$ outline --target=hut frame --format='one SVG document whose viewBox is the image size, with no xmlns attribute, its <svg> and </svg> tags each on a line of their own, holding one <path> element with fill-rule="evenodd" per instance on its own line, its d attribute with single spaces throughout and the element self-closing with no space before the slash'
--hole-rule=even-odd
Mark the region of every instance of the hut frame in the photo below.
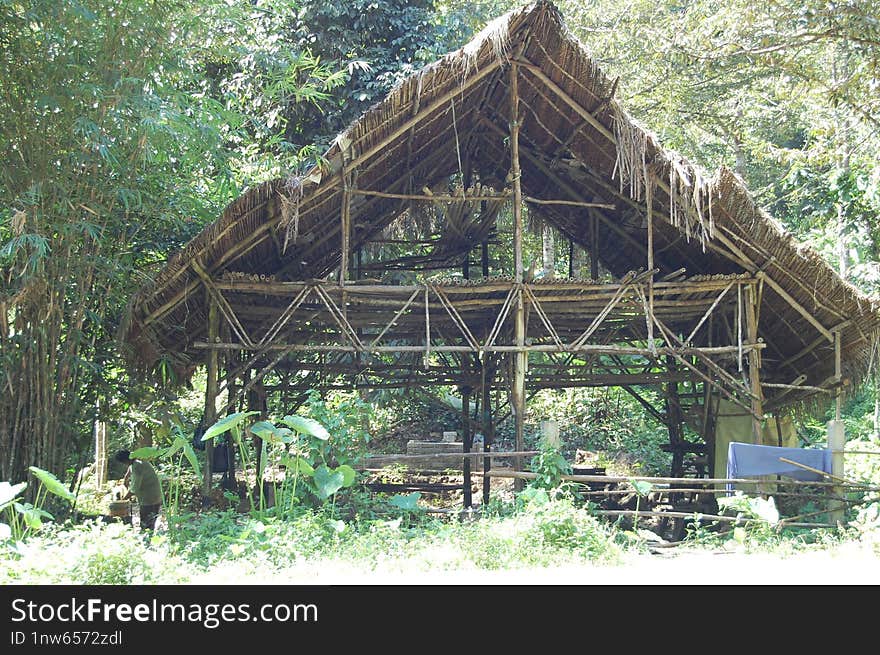
<svg viewBox="0 0 880 655">
<path fill-rule="evenodd" d="M 166 265 L 134 298 L 122 335 L 136 368 L 147 369 L 160 357 L 172 360 L 184 376 L 201 362 L 207 367 L 206 421 L 243 406 L 264 407 L 267 392 L 300 401 L 310 389 L 375 388 L 458 385 L 463 397 L 464 453 L 471 451 L 473 427 L 481 429 L 489 455 L 494 427 L 507 406 L 515 421 L 515 451 L 523 453 L 527 391 L 584 386 L 620 386 L 669 429 L 674 477 L 695 446 L 683 437 L 682 425 L 688 421 L 711 449 L 717 398 L 724 397 L 751 417 L 754 438 L 767 414 L 835 396 L 862 380 L 870 368 L 880 325 L 876 304 L 839 278 L 818 255 L 802 248 L 756 205 L 740 180 L 724 168 L 711 179 L 676 153 L 663 149 L 613 98 L 617 85 L 601 73 L 549 3 L 539 2 L 500 18 L 461 50 L 420 71 L 338 137 L 326 155 L 327 164 L 299 178 L 272 181 L 248 191 Z M 571 243 L 590 255 L 589 278 L 534 279 L 523 261 L 524 208 Z M 426 255 L 363 262 L 364 251 L 395 241 L 382 234 L 396 219 L 430 209 L 447 216 L 444 233 L 396 239 L 426 246 Z M 511 267 L 491 265 L 490 251 L 499 251 L 498 212 L 512 205 Z M 416 283 L 390 283 L 365 276 L 403 270 L 418 271 Z M 661 386 L 665 403 L 655 408 L 638 389 Z M 464 456 L 466 503 L 470 501 L 470 457 Z M 432 278 L 437 269 L 460 277 Z M 508 391 L 506 403 L 497 399 L 499 388 Z"/>
</svg>

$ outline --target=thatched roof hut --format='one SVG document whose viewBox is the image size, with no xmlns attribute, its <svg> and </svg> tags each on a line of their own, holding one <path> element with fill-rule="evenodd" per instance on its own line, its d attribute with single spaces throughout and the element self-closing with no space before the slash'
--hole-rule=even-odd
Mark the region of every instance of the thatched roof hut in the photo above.
<svg viewBox="0 0 880 655">
<path fill-rule="evenodd" d="M 726 168 L 710 176 L 674 152 L 664 149 L 653 135 L 635 121 L 614 97 L 614 84 L 599 69 L 584 46 L 566 28 L 558 9 L 545 1 L 499 17 L 465 46 L 415 73 L 339 135 L 325 156 L 327 165 L 298 178 L 277 179 L 249 190 L 169 261 L 133 299 L 123 338 L 139 366 L 148 368 L 160 357 L 170 357 L 184 368 L 203 361 L 205 351 L 194 347 L 207 338 L 208 302 L 203 280 L 236 274 L 278 282 L 324 279 L 341 265 L 343 238 L 342 214 L 349 214 L 349 253 L 377 238 L 396 218 L 417 206 L 416 194 L 441 193 L 456 176 L 472 175 L 496 197 L 510 184 L 510 64 L 518 66 L 521 183 L 526 205 L 567 239 L 594 253 L 603 268 L 617 279 L 646 266 L 646 241 L 650 221 L 656 279 L 674 280 L 682 268 L 691 279 L 742 274 L 759 279 L 761 316 L 757 334 L 764 341 L 762 376 L 771 381 L 826 388 L 843 378 L 858 382 L 870 368 L 880 320 L 877 303 L 841 279 L 818 254 L 805 247 L 760 208 L 740 179 Z M 433 252 L 438 262 L 448 262 L 486 237 L 475 223 L 472 235 Z M 786 391 L 779 404 L 803 400 L 811 394 L 807 389 Z M 242 311 L 243 320 L 259 331 L 259 312 Z M 840 370 L 835 369 L 835 341 L 839 337 Z"/>
</svg>

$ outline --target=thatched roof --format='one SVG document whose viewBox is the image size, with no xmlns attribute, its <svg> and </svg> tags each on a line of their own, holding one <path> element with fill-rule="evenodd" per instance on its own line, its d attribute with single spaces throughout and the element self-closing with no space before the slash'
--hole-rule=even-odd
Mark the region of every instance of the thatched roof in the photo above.
<svg viewBox="0 0 880 655">
<path fill-rule="evenodd" d="M 507 142 L 509 62 L 520 62 L 522 187 L 527 196 L 614 204 L 615 210 L 604 210 L 598 239 L 602 266 L 617 277 L 645 265 L 646 208 L 649 180 L 653 179 L 652 208 L 658 278 L 683 267 L 689 275 L 760 273 L 765 276 L 760 331 L 769 348 L 764 352 L 765 374 L 782 382 L 804 374 L 808 384 L 820 385 L 834 374 L 834 355 L 827 331 L 841 330 L 843 374 L 856 381 L 868 371 L 879 323 L 877 303 L 841 279 L 818 254 L 804 247 L 758 206 L 740 179 L 726 168 L 711 176 L 659 144 L 656 138 L 629 116 L 613 96 L 615 84 L 600 71 L 584 47 L 566 28 L 559 12 L 551 3 L 539 2 L 497 19 L 465 46 L 412 75 L 341 134 L 326 154 L 327 167 L 300 178 L 273 180 L 250 190 L 228 206 L 221 218 L 203 230 L 134 297 L 123 337 L 141 366 L 149 366 L 162 355 L 196 363 L 200 356 L 190 345 L 205 336 L 206 294 L 190 262 L 196 260 L 213 275 L 231 271 L 273 276 L 279 280 L 303 280 L 327 276 L 340 262 L 341 171 L 357 171 L 357 188 L 399 193 L 437 186 L 459 172 L 462 160 L 486 183 L 502 189 L 508 176 L 510 156 Z M 356 195 L 351 202 L 352 247 L 367 242 L 410 206 L 408 201 Z M 560 205 L 534 205 L 532 209 L 578 244 L 589 245 L 583 208 Z"/>
</svg>

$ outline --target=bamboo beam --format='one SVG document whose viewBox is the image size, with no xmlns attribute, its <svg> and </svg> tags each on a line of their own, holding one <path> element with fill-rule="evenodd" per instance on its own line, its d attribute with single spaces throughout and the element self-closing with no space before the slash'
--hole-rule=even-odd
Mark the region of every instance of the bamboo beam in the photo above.
<svg viewBox="0 0 880 655">
<path fill-rule="evenodd" d="M 403 462 L 416 460 L 431 459 L 454 458 L 477 459 L 485 457 L 485 453 L 479 452 L 464 453 L 460 451 L 458 452 L 435 453 L 419 454 L 385 454 L 369 455 L 364 459 L 364 464 L 370 464 L 369 459 L 377 459 Z M 513 459 L 525 456 L 535 456 L 539 451 L 529 450 L 523 450 L 521 451 L 497 451 L 491 453 L 491 458 L 504 459 Z"/>
<path fill-rule="evenodd" d="M 214 288 L 242 293 L 254 293 L 286 296 L 307 286 L 324 286 L 329 293 L 337 293 L 339 289 L 338 285 L 321 280 L 288 281 L 272 280 L 232 279 L 213 280 Z M 705 291 L 723 290 L 730 282 L 730 276 L 716 279 L 655 282 L 655 292 L 659 294 L 689 294 Z M 612 294 L 620 287 L 620 283 L 597 283 L 588 281 L 566 280 L 554 280 L 553 282 L 530 285 L 534 292 L 560 291 L 565 290 Z M 361 284 L 353 281 L 346 284 L 346 291 L 350 294 L 369 294 L 402 295 L 424 290 L 425 285 Z M 494 281 L 485 283 L 438 285 L 447 294 L 475 294 L 509 290 L 514 284 L 510 281 Z M 736 280 L 744 284 L 750 284 L 756 282 L 752 277 Z M 706 298 L 707 307 L 712 299 Z"/>
<path fill-rule="evenodd" d="M 524 196 L 524 200 L 528 203 L 540 205 L 557 205 L 604 209 L 613 210 L 617 208 L 614 204 L 576 201 L 568 200 L 556 200 L 540 199 L 528 196 Z"/>
<path fill-rule="evenodd" d="M 754 486 L 767 484 L 767 480 L 751 478 L 690 478 L 635 476 L 577 475 L 561 475 L 561 480 L 566 481 L 585 483 L 593 482 L 613 484 L 622 483 L 630 483 L 634 481 L 642 481 L 660 484 L 684 484 L 694 486 L 727 484 L 734 485 L 747 485 Z M 860 484 L 842 484 L 838 482 L 828 482 L 792 480 L 786 480 L 778 482 L 787 486 L 830 487 L 842 486 L 863 491 L 880 491 L 880 487 Z M 537 475 L 531 472 L 496 469 L 491 469 L 488 474 L 492 477 L 501 478 L 518 478 L 526 480 L 535 479 Z"/>
<path fill-rule="evenodd" d="M 824 337 L 830 342 L 834 343 L 834 335 L 826 328 L 805 308 L 799 303 L 774 280 L 765 274 L 765 272 L 759 271 L 756 275 L 759 279 L 763 279 L 767 284 L 791 306 L 799 313 Z"/>
<path fill-rule="evenodd" d="M 484 346 L 479 349 L 485 352 L 509 353 L 514 352 L 565 352 L 634 355 L 649 357 L 668 354 L 691 355 L 730 355 L 737 352 L 738 346 L 726 346 L 695 348 L 680 348 L 662 347 L 652 351 L 646 348 L 593 344 L 584 344 L 573 348 L 564 345 L 561 349 L 557 345 L 541 344 L 530 345 L 500 345 Z M 235 343 L 213 343 L 198 341 L 192 344 L 193 348 L 203 350 L 232 350 L 251 351 L 255 350 L 301 352 L 357 352 L 356 347 L 336 344 L 268 344 L 262 347 L 250 347 Z M 400 345 L 390 346 L 363 347 L 363 352 L 389 353 L 425 352 L 425 345 Z M 472 346 L 448 345 L 435 344 L 430 346 L 430 351 L 447 352 L 476 352 Z M 743 345 L 744 352 L 765 347 L 764 343 Z"/>
<path fill-rule="evenodd" d="M 455 195 L 433 194 L 429 195 L 425 194 L 393 193 L 372 190 L 358 189 L 354 189 L 350 192 L 355 195 L 394 199 L 410 200 L 431 202 L 435 201 L 450 202 L 475 202 L 492 200 L 501 201 L 510 197 L 511 193 L 504 193 L 480 195 Z"/>
<path fill-rule="evenodd" d="M 515 63 L 524 68 L 540 80 L 564 102 L 591 126 L 610 141 L 616 145 L 616 140 L 612 132 L 607 128 L 578 102 L 574 99 L 543 72 L 543 70 L 532 62 L 519 59 Z"/>
</svg>

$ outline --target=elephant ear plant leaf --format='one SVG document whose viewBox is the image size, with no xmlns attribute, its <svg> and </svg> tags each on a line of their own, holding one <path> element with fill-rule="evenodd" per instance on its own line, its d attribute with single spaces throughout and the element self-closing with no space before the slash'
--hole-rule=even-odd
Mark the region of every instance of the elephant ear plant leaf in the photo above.
<svg viewBox="0 0 880 655">
<path fill-rule="evenodd" d="M 228 432 L 232 435 L 233 441 L 238 449 L 238 453 L 246 473 L 248 469 L 249 463 L 248 449 L 241 437 L 242 431 L 241 425 L 250 417 L 260 413 L 257 411 L 249 411 L 247 412 L 237 412 L 229 415 L 219 420 L 207 429 L 202 437 L 202 441 L 208 441 Z M 252 490 L 248 485 L 247 492 L 251 511 L 255 511 L 255 504 Z"/>
<path fill-rule="evenodd" d="M 7 482 L 0 483 L 0 512 L 6 511 L 10 523 L 0 523 L 0 540 L 7 540 L 20 541 L 31 532 L 35 532 L 41 528 L 43 519 L 54 520 L 54 516 L 42 508 L 48 494 L 52 494 L 72 503 L 74 496 L 62 482 L 52 473 L 32 465 L 29 470 L 40 483 L 32 503 L 26 502 L 20 502 L 20 495 L 27 486 L 26 481 L 13 485 Z"/>
<path fill-rule="evenodd" d="M 237 412 L 224 417 L 208 428 L 202 437 L 202 441 L 207 441 L 215 438 L 227 432 L 232 431 L 233 435 L 239 434 L 237 440 L 240 440 L 240 425 L 249 417 L 260 413 L 256 411 L 250 411 L 246 412 Z"/>
<path fill-rule="evenodd" d="M 405 520 L 408 527 L 414 515 L 422 511 L 418 504 L 421 497 L 421 493 L 416 491 L 408 494 L 397 494 L 389 498 L 389 504 L 398 509 L 401 515 L 397 521 Z"/>
<path fill-rule="evenodd" d="M 314 437 L 322 441 L 329 441 L 330 435 L 326 428 L 317 421 L 313 419 L 296 415 L 287 415 L 280 421 L 284 424 L 298 433 Z"/>
<path fill-rule="evenodd" d="M 151 446 L 136 449 L 129 454 L 132 459 L 150 460 L 154 460 L 173 453 L 168 452 L 168 449 Z"/>
<path fill-rule="evenodd" d="M 74 496 L 58 478 L 50 472 L 34 466 L 30 466 L 29 470 L 41 483 L 45 490 L 68 501 L 74 501 Z"/>
<path fill-rule="evenodd" d="M 318 497 L 322 500 L 326 500 L 344 486 L 346 476 L 343 472 L 331 469 L 324 464 L 315 469 L 313 478 Z"/>
</svg>

